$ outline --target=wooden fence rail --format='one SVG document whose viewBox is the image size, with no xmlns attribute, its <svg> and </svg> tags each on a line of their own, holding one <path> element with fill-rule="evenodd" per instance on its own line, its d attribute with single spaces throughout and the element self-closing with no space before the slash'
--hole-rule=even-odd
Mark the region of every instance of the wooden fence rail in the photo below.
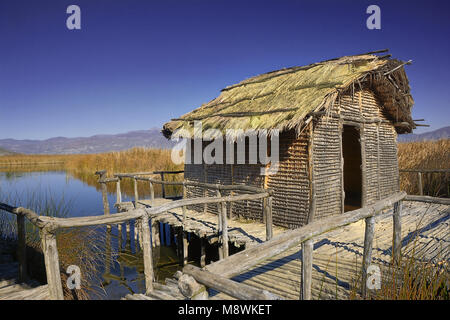
<svg viewBox="0 0 450 320">
<path fill-rule="evenodd" d="M 398 261 L 401 245 L 401 229 L 400 222 L 401 202 L 406 196 L 406 192 L 399 192 L 370 206 L 315 221 L 297 229 L 291 230 L 274 237 L 270 240 L 242 251 L 222 260 L 214 262 L 203 268 L 204 271 L 212 274 L 219 275 L 228 279 L 238 275 L 265 260 L 281 253 L 295 246 L 302 244 L 302 264 L 301 277 L 302 281 L 301 294 L 301 299 L 311 299 L 312 266 L 313 256 L 313 242 L 315 238 L 328 232 L 363 219 L 365 219 L 366 227 L 364 246 L 364 260 L 362 272 L 363 276 L 361 285 L 362 289 L 362 295 L 364 296 L 366 292 L 367 269 L 371 261 L 371 257 L 374 232 L 374 217 L 382 213 L 382 211 L 394 205 L 393 255 L 393 261 Z M 221 291 L 237 298 L 239 293 L 233 292 L 225 292 L 220 282 L 215 283 L 210 281 L 206 282 L 205 279 L 197 275 L 193 277 L 201 283 L 206 285 L 215 290 Z M 186 266 L 182 272 L 192 275 L 192 267 Z M 208 278 L 206 274 L 204 278 Z"/>
<path fill-rule="evenodd" d="M 46 272 L 50 298 L 56 300 L 64 299 L 61 280 L 60 269 L 56 237 L 58 230 L 68 228 L 104 225 L 108 226 L 135 220 L 138 229 L 139 239 L 143 252 L 145 283 L 147 292 L 153 289 L 154 272 L 153 268 L 152 257 L 151 231 L 154 227 L 151 222 L 153 218 L 170 210 L 178 208 L 185 208 L 190 205 L 205 204 L 218 204 L 222 208 L 231 202 L 263 199 L 271 196 L 271 191 L 262 189 L 262 192 L 252 194 L 248 193 L 239 195 L 210 197 L 184 199 L 171 202 L 160 206 L 148 208 L 138 208 L 125 212 L 113 214 L 107 213 L 103 215 L 68 218 L 41 216 L 31 210 L 19 207 L 14 207 L 4 203 L 0 203 L 0 209 L 17 215 L 18 237 L 19 276 L 20 280 L 26 277 L 26 254 L 25 217 L 40 230 L 41 244 L 44 256 Z M 220 215 L 222 222 L 222 229 L 218 231 L 223 235 L 222 240 L 228 244 L 227 233 L 227 220 L 226 213 Z M 100 172 L 99 175 L 104 176 L 105 172 Z M 217 190 L 223 188 L 216 185 Z"/>
<path fill-rule="evenodd" d="M 423 194 L 423 175 L 426 174 L 445 174 L 445 177 L 448 178 L 448 174 L 450 173 L 450 169 L 400 169 L 399 172 L 402 173 L 417 173 L 417 178 L 419 195 L 422 196 Z"/>
</svg>

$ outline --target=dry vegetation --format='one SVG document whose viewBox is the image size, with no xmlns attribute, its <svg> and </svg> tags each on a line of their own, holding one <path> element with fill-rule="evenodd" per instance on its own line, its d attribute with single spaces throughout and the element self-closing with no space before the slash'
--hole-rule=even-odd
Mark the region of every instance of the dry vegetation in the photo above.
<svg viewBox="0 0 450 320">
<path fill-rule="evenodd" d="M 107 170 L 109 177 L 114 173 L 148 172 L 164 170 L 167 171 L 173 171 L 182 170 L 184 166 L 173 164 L 170 150 L 152 149 L 137 147 L 125 151 L 93 154 L 48 155 L 13 155 L 0 157 L 0 169 L 3 171 L 35 171 L 64 170 L 70 175 L 100 190 L 98 182 L 98 178 L 94 173 L 99 170 Z M 122 190 L 125 195 L 132 196 L 134 191 L 131 179 L 124 179 L 122 186 Z M 139 193 L 143 196 L 149 196 L 149 187 L 142 182 L 139 182 Z M 181 179 L 180 175 L 166 175 L 166 180 Z M 115 193 L 115 185 L 110 183 L 107 190 L 111 193 Z M 177 192 L 176 188 L 167 187 L 167 192 Z M 156 195 L 161 192 L 159 184 L 155 188 Z"/>
<path fill-rule="evenodd" d="M 450 139 L 444 139 L 436 141 L 410 142 L 404 143 L 399 143 L 398 153 L 399 165 L 400 169 L 449 169 L 450 163 Z M 434 196 L 450 196 L 450 187 L 448 175 L 440 173 L 432 173 L 423 176 L 423 180 L 424 194 Z M 405 190 L 409 194 L 419 194 L 417 179 L 418 180 L 417 174 L 411 173 L 400 173 L 400 184 L 401 190 Z"/>
</svg>

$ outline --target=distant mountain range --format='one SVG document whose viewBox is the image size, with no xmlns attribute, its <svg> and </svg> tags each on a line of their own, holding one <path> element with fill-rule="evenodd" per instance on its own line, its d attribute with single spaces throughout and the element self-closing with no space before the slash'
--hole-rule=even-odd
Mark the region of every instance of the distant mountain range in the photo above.
<svg viewBox="0 0 450 320">
<path fill-rule="evenodd" d="M 430 140 L 449 139 L 450 137 L 450 126 L 448 126 L 436 130 L 419 134 L 404 134 L 398 135 L 398 142 L 408 142 L 417 141 Z"/>
<path fill-rule="evenodd" d="M 0 156 L 17 153 L 30 154 L 65 154 L 88 153 L 96 153 L 125 150 L 134 147 L 142 147 L 168 149 L 172 147 L 175 143 L 166 139 L 161 133 L 159 129 L 155 128 L 154 129 L 146 130 L 133 131 L 121 134 L 108 134 L 74 138 L 57 137 L 44 140 L 30 140 L 0 139 Z M 429 140 L 435 140 L 445 138 L 450 138 L 450 126 L 420 134 L 403 134 L 398 136 L 398 141 L 403 142 Z"/>
<path fill-rule="evenodd" d="M 75 138 L 57 137 L 44 140 L 27 140 L 5 139 L 0 139 L 0 155 L 5 155 L 2 153 L 13 152 L 27 154 L 66 154 L 89 153 L 96 153 L 125 150 L 134 147 L 142 147 L 166 149 L 171 147 L 175 144 L 168 140 L 161 134 L 160 129 L 155 129 L 134 131 L 121 134 L 109 134 L 97 135 L 89 137 L 81 137 Z"/>
<path fill-rule="evenodd" d="M 0 156 L 11 155 L 15 154 L 15 153 L 2 148 L 0 148 Z"/>
</svg>

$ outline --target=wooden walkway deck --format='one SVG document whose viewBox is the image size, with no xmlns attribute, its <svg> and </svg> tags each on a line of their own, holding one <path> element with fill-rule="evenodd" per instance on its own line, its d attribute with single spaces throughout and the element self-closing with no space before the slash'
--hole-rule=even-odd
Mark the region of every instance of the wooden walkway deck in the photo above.
<svg viewBox="0 0 450 320">
<path fill-rule="evenodd" d="M 352 287 L 357 283 L 357 277 L 360 273 L 364 246 L 364 221 L 360 221 L 329 233 L 325 236 L 315 241 L 313 254 L 312 299 L 348 299 Z M 448 205 L 429 204 L 417 202 L 405 202 L 402 214 L 402 255 L 411 255 L 415 247 L 414 257 L 436 262 L 450 260 L 450 210 Z M 265 289 L 287 299 L 299 299 L 300 293 L 301 246 L 298 246 L 263 262 L 254 268 L 234 278 L 237 282 L 243 282 L 254 287 Z M 374 241 L 372 255 L 372 263 L 380 266 L 381 271 L 391 261 L 392 239 L 392 208 L 389 213 L 376 218 Z M 222 293 L 211 293 L 211 299 L 233 299 Z"/>
<path fill-rule="evenodd" d="M 49 300 L 48 285 L 41 285 L 36 281 L 31 280 L 21 284 L 18 279 L 19 269 L 18 263 L 13 261 L 13 259 L 10 248 L 0 243 L 0 300 Z"/>
<path fill-rule="evenodd" d="M 312 299 L 348 299 L 353 286 L 357 283 L 361 268 L 364 244 L 364 221 L 360 221 L 328 233 L 314 240 L 312 286 Z M 444 205 L 405 201 L 401 217 L 402 223 L 402 254 L 407 256 L 411 255 L 414 248 L 414 257 L 436 262 L 443 261 L 447 262 L 450 258 L 450 235 L 449 230 L 450 206 Z M 250 286 L 268 291 L 286 299 L 298 300 L 300 296 L 301 246 L 297 246 L 265 261 L 232 279 L 238 282 L 242 282 Z M 391 262 L 392 238 L 392 208 L 376 219 L 372 256 L 372 263 L 379 265 L 382 271 Z M 128 295 L 124 299 L 137 300 L 170 299 L 184 299 L 183 295 L 179 292 L 176 279 L 166 279 L 166 285 L 156 285 L 153 291 L 146 296 L 142 294 Z M 234 299 L 226 294 L 210 290 L 210 299 Z"/>
<path fill-rule="evenodd" d="M 228 219 L 228 232 L 229 242 L 237 247 L 244 246 L 247 248 L 253 245 L 266 241 L 266 226 L 261 222 L 239 219 Z M 194 234 L 200 238 L 206 238 L 210 245 L 218 241 L 218 215 L 210 213 L 201 213 L 191 210 L 186 210 L 186 221 L 184 227 L 185 231 Z M 160 214 L 153 218 L 153 222 L 157 222 L 166 223 L 174 227 L 183 227 L 182 220 L 183 216 L 181 207 L 171 210 L 164 214 Z M 150 200 L 139 200 L 137 204 L 146 207 L 156 207 L 174 201 L 170 199 L 157 198 L 152 201 Z M 134 209 L 134 204 L 131 202 L 123 202 L 118 204 L 119 210 L 125 212 Z M 273 226 L 273 235 L 279 234 L 287 230 L 281 227 Z"/>
</svg>

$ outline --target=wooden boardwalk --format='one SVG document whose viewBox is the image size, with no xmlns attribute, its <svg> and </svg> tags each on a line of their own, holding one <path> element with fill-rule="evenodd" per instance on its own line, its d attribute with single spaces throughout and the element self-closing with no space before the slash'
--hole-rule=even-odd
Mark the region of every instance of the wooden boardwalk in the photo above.
<svg viewBox="0 0 450 320">
<path fill-rule="evenodd" d="M 348 299 L 352 288 L 357 282 L 357 277 L 360 273 L 364 246 L 364 221 L 360 221 L 329 233 L 314 241 L 312 285 L 312 299 Z M 405 201 L 401 217 L 402 221 L 402 255 L 410 256 L 415 247 L 414 257 L 436 262 L 450 260 L 450 210 L 448 205 L 431 204 Z M 300 293 L 301 245 L 286 251 L 261 263 L 254 268 L 234 278 L 237 282 L 243 282 L 251 286 L 267 290 L 286 299 L 299 299 Z M 374 241 L 372 255 L 372 263 L 379 265 L 381 270 L 391 261 L 392 239 L 392 208 L 388 214 L 376 217 Z M 233 299 L 225 294 L 212 292 L 211 299 Z"/>
<path fill-rule="evenodd" d="M 235 219 L 228 219 L 228 232 L 229 242 L 238 247 L 244 246 L 247 248 L 253 245 L 266 241 L 266 227 L 264 223 L 251 220 Z M 211 244 L 218 242 L 218 218 L 217 214 L 207 213 L 201 213 L 191 210 L 186 210 L 186 219 L 184 227 L 185 231 L 194 234 L 200 238 L 205 238 Z M 183 216 L 181 207 L 171 210 L 166 213 L 153 216 L 153 222 L 157 222 L 166 223 L 176 228 L 183 226 Z M 157 198 L 153 200 L 138 200 L 138 206 L 147 207 L 155 207 L 174 201 L 170 199 Z M 131 202 L 123 202 L 118 204 L 119 210 L 125 212 L 134 209 L 134 204 Z M 281 227 L 273 226 L 273 235 L 279 234 L 287 230 Z"/>
<path fill-rule="evenodd" d="M 357 284 L 361 269 L 364 244 L 364 221 L 359 221 L 328 233 L 314 240 L 312 284 L 312 299 L 348 299 L 353 287 Z M 450 258 L 450 240 L 449 227 L 450 210 L 448 205 L 432 204 L 418 202 L 404 201 L 401 218 L 402 224 L 402 252 L 404 256 L 410 256 L 414 252 L 414 257 L 428 261 L 439 262 L 443 261 L 447 262 Z M 300 296 L 301 246 L 297 246 L 264 261 L 232 279 L 238 282 L 273 293 L 285 299 L 298 300 Z M 383 273 L 391 260 L 393 223 L 392 224 L 392 207 L 384 214 L 376 217 L 375 232 L 372 255 L 372 264 L 379 265 Z M 185 299 L 178 288 L 176 279 L 166 279 L 166 285 L 157 284 L 147 296 L 142 294 L 128 295 L 124 299 L 136 300 L 173 299 Z M 209 299 L 234 299 L 228 295 L 209 290 Z"/>
<path fill-rule="evenodd" d="M 18 280 L 19 268 L 19 264 L 13 260 L 11 248 L 0 243 L 0 300 L 45 300 L 49 299 L 48 286 L 46 285 L 41 285 L 36 281 L 31 280 L 22 283 Z"/>
</svg>

